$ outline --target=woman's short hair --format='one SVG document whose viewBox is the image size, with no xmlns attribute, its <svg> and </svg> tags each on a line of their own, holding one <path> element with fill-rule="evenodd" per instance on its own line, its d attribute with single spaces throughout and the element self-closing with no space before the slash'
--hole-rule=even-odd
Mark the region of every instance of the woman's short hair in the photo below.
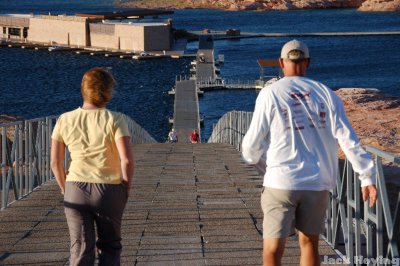
<svg viewBox="0 0 400 266">
<path fill-rule="evenodd" d="M 88 70 L 85 74 L 82 79 L 81 87 L 81 91 L 82 95 L 84 101 L 89 102 L 96 106 L 102 106 L 107 103 L 112 99 L 112 95 L 116 82 L 113 77 L 111 73 L 104 69 L 99 67 Z"/>
</svg>

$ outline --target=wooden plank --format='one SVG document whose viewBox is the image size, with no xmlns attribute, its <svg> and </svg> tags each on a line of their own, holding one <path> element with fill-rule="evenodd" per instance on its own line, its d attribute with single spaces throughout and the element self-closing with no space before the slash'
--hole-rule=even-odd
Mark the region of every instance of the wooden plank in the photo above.
<svg viewBox="0 0 400 266">
<path fill-rule="evenodd" d="M 216 78 L 215 69 L 214 50 L 213 45 L 213 40 L 211 36 L 201 36 L 199 40 L 199 49 L 197 54 L 196 75 L 196 80 L 201 81 L 206 81 L 215 82 Z"/>
<path fill-rule="evenodd" d="M 177 133 L 178 137 L 178 141 L 186 143 L 190 142 L 190 135 L 194 128 L 199 132 L 200 123 L 199 118 L 199 108 L 197 92 L 195 80 L 186 80 L 184 81 L 180 81 L 176 83 L 175 92 L 174 115 L 173 126 Z"/>
<path fill-rule="evenodd" d="M 220 144 L 134 144 L 135 172 L 132 189 L 124 212 L 122 224 L 122 246 L 121 265 L 262 265 L 262 222 L 263 216 L 260 204 L 260 196 L 262 179 L 252 167 L 248 167 L 241 161 L 239 152 L 230 145 Z M 26 264 L 45 265 L 68 265 L 69 249 L 68 230 L 63 208 L 63 199 L 54 180 L 40 187 L 27 197 L 12 204 L 7 210 L 0 212 L 0 261 L 1 265 L 22 265 Z M 298 266 L 300 252 L 297 237 L 290 237 L 287 242 L 283 260 L 284 265 L 294 264 Z M 339 258 L 332 249 L 321 240 L 320 251 L 321 258 Z"/>
</svg>

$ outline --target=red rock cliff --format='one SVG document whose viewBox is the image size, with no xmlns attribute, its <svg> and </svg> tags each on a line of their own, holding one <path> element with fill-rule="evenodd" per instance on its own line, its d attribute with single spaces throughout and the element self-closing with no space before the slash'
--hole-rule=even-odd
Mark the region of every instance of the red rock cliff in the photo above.
<svg viewBox="0 0 400 266">
<path fill-rule="evenodd" d="M 171 0 L 167 1 L 151 0 L 128 0 L 121 6 L 130 7 L 161 8 L 211 8 L 233 10 L 256 10 L 260 11 L 277 10 L 310 9 L 346 8 L 359 8 L 360 11 L 400 11 L 400 0 Z"/>
<path fill-rule="evenodd" d="M 367 0 L 362 3 L 358 10 L 363 11 L 385 11 L 383 12 L 392 11 L 400 11 L 400 0 Z"/>
</svg>

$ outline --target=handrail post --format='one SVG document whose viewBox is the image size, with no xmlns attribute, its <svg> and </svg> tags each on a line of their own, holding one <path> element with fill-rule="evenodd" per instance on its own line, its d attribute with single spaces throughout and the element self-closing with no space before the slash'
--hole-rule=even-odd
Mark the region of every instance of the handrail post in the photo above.
<svg viewBox="0 0 400 266">
<path fill-rule="evenodd" d="M 45 128 L 46 132 L 46 145 L 45 152 L 45 176 L 46 182 L 50 180 L 50 160 L 51 142 L 51 118 L 47 117 L 46 118 Z"/>
<path fill-rule="evenodd" d="M 354 253 L 353 249 L 354 241 L 353 235 L 354 237 L 353 222 L 353 205 L 350 203 L 353 203 L 352 194 L 353 186 L 352 179 L 353 173 L 351 164 L 346 159 L 346 176 L 347 188 L 346 192 L 347 196 L 347 219 L 346 219 L 348 230 L 347 238 L 348 242 L 347 243 L 346 252 L 350 261 L 351 264 L 354 264 Z"/>
<path fill-rule="evenodd" d="M 14 151 L 13 156 L 14 159 L 13 162 L 11 162 L 13 166 L 14 175 L 15 187 L 14 186 L 15 198 L 16 200 L 20 198 L 19 188 L 21 187 L 19 176 L 19 168 L 18 164 L 19 156 L 19 138 L 18 125 L 17 123 L 14 127 L 14 134 L 13 147 Z"/>
<path fill-rule="evenodd" d="M 5 127 L 3 127 L 1 133 L 1 137 L 2 143 L 1 148 L 2 160 L 1 164 L 2 190 L 2 204 L 1 208 L 4 209 L 7 205 L 8 200 L 6 196 L 6 190 L 9 188 L 6 188 L 6 169 L 7 165 L 6 164 L 7 138 L 7 132 Z"/>
<path fill-rule="evenodd" d="M 19 198 L 21 198 L 23 194 L 24 190 L 24 164 L 23 160 L 24 152 L 23 147 L 24 141 L 23 143 L 24 131 L 24 125 L 22 121 L 18 126 L 18 130 L 19 138 L 18 136 L 19 146 L 19 154 L 17 164 L 16 166 L 19 170 L 19 177 L 20 183 L 19 181 L 20 186 L 19 187 Z"/>
<path fill-rule="evenodd" d="M 382 222 L 383 216 L 382 196 L 381 194 L 378 200 L 377 199 L 376 208 L 376 229 L 377 233 L 376 242 L 376 252 L 377 250 L 376 257 L 383 256 L 383 221 Z M 381 157 L 377 156 L 375 162 L 376 162 L 377 170 L 377 184 L 378 194 L 380 194 L 379 191 L 383 191 L 385 185 L 381 183 L 381 166 L 382 164 Z"/>
<path fill-rule="evenodd" d="M 34 176 L 33 169 L 33 131 L 32 122 L 29 122 L 28 125 L 28 158 L 29 184 L 29 190 L 27 191 L 32 192 L 33 190 L 33 174 Z"/>
</svg>

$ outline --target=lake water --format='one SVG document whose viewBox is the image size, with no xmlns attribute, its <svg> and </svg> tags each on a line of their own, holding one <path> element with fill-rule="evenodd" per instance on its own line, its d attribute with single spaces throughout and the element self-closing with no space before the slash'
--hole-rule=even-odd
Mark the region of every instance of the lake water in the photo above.
<svg viewBox="0 0 400 266">
<path fill-rule="evenodd" d="M 118 85 L 114 98 L 108 108 L 128 114 L 159 141 L 164 141 L 169 129 L 168 118 L 173 114 L 173 99 L 167 93 L 173 86 L 177 75 L 188 74 L 190 61 L 186 59 L 177 60 L 171 59 L 150 60 L 141 62 L 111 58 L 76 55 L 72 53 L 53 53 L 20 49 L 0 48 L 0 114 L 9 114 L 32 118 L 58 114 L 75 108 L 81 104 L 80 91 L 80 80 L 83 73 L 91 67 L 100 66 L 110 69 L 117 79 Z M 389 95 L 400 97 L 400 71 L 398 65 L 400 61 L 400 36 L 390 36 L 305 37 L 301 39 L 309 45 L 312 61 L 308 76 L 321 81 L 334 89 L 345 87 L 368 87 L 377 88 Z M 234 28 L 250 32 L 305 32 L 400 31 L 400 17 L 398 13 L 362 13 L 352 9 L 345 10 L 325 10 L 278 12 L 233 12 L 210 10 L 177 10 L 172 16 L 175 28 L 193 30 L 200 30 L 206 28 L 213 30 L 223 30 Z M 256 59 L 273 59 L 279 56 L 281 46 L 291 38 L 262 38 L 218 41 L 215 43 L 216 53 L 225 55 L 225 63 L 221 70 L 221 77 L 227 79 L 238 79 L 253 80 L 259 78 L 259 70 Z M 225 113 L 232 110 L 252 111 L 257 94 L 253 91 L 215 91 L 206 93 L 200 100 L 200 112 L 205 116 L 205 127 L 202 131 L 203 140 L 211 134 L 213 124 Z M 0 6 L 0 13 L 33 13 L 37 14 L 60 13 L 94 12 L 115 10 L 110 1 L 100 1 L 20 0 L 16 1 L 2 0 Z M 189 48 L 195 48 L 195 44 L 191 44 Z"/>
</svg>

